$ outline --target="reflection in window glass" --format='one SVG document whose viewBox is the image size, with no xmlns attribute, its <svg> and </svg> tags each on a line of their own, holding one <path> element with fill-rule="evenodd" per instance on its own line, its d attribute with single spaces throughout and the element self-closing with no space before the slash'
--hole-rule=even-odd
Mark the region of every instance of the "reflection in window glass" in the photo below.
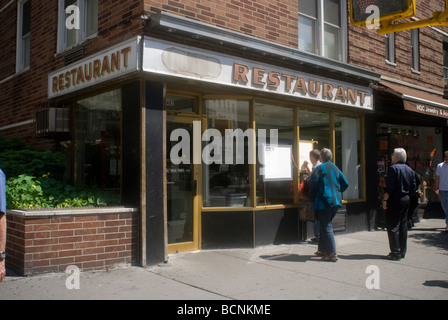
<svg viewBox="0 0 448 320">
<path fill-rule="evenodd" d="M 248 154 L 249 150 L 248 145 L 249 141 L 247 137 L 243 139 L 233 138 L 231 145 L 225 138 L 226 130 L 231 130 L 234 134 L 240 133 L 244 135 L 249 127 L 249 101 L 236 100 L 230 99 L 224 99 L 220 100 L 205 100 L 205 108 L 204 112 L 207 119 L 207 132 L 210 133 L 209 141 L 203 141 L 203 207 L 241 207 L 250 205 L 249 163 L 248 158 Z M 239 139 L 242 143 L 238 144 Z"/>
<path fill-rule="evenodd" d="M 78 29 L 74 28 L 64 28 L 66 40 L 65 38 L 65 48 L 71 47 L 77 43 L 78 33 Z M 64 4 L 64 8 L 68 8 L 68 7 L 73 5 L 77 5 L 77 0 L 65 0 Z M 65 21 L 70 18 L 73 14 L 70 10 L 68 14 L 64 9 L 65 15 Z"/>
<path fill-rule="evenodd" d="M 86 35 L 88 37 L 98 32 L 98 0 L 86 0 Z"/>
<path fill-rule="evenodd" d="M 332 59 L 338 60 L 339 58 L 339 29 L 334 27 L 330 25 L 325 25 L 324 40 L 325 38 L 324 49 L 324 56 L 325 56 Z"/>
<path fill-rule="evenodd" d="M 360 119 L 356 117 L 351 117 L 335 114 L 334 120 L 335 130 L 335 140 L 336 144 L 335 149 L 334 162 L 341 170 L 348 181 L 349 185 L 347 190 L 343 194 L 343 199 L 347 200 L 358 199 L 361 197 L 362 179 L 361 168 L 360 127 Z"/>
<path fill-rule="evenodd" d="M 177 96 L 169 95 L 166 99 L 166 105 L 167 111 L 170 111 L 178 113 L 196 113 L 197 111 L 197 103 L 195 98 L 182 96 Z"/>
<path fill-rule="evenodd" d="M 271 141 L 271 133 L 276 134 L 270 130 L 276 130 L 278 139 L 278 146 L 289 146 L 292 148 L 294 143 L 293 108 L 278 106 L 259 102 L 255 102 L 255 117 L 257 133 L 257 150 L 262 150 L 262 146 L 258 145 L 266 142 L 266 144 L 275 143 L 275 141 Z M 292 180 L 278 181 L 264 181 L 263 176 L 259 173 L 263 166 L 258 160 L 257 164 L 256 185 L 257 205 L 294 204 L 294 188 Z M 260 141 L 260 129 L 266 129 L 266 141 Z M 291 169 L 294 173 L 294 165 L 291 161 Z"/>
<path fill-rule="evenodd" d="M 299 0 L 298 3 L 299 12 L 306 15 L 314 17 L 317 17 L 317 4 L 316 0 Z"/>
<path fill-rule="evenodd" d="M 340 26 L 340 0 L 324 0 L 324 21 L 332 24 L 336 26 Z"/>
<path fill-rule="evenodd" d="M 314 111 L 304 110 L 299 110 L 298 114 L 299 118 L 299 136 L 301 141 L 314 141 L 314 149 L 330 148 L 329 135 L 329 113 L 327 112 Z"/>
<path fill-rule="evenodd" d="M 299 158 L 296 162 L 297 166 L 302 170 L 306 167 L 310 170 L 312 170 L 312 164 L 309 157 L 309 152 L 314 149 L 329 148 L 330 145 L 329 140 L 329 112 L 324 112 L 305 110 L 302 109 L 298 111 L 299 135 L 300 144 L 299 153 Z M 301 171 L 300 178 L 301 182 L 304 177 L 304 173 L 307 171 Z"/>
<path fill-rule="evenodd" d="M 315 44 L 316 38 L 316 21 L 305 17 L 299 17 L 299 50 L 305 51 L 311 53 L 316 53 L 316 42 Z"/>
<path fill-rule="evenodd" d="M 81 186 L 105 189 L 119 190 L 121 177 L 121 90 L 116 90 L 78 101 L 77 106 L 76 139 L 76 166 L 77 184 Z"/>
</svg>

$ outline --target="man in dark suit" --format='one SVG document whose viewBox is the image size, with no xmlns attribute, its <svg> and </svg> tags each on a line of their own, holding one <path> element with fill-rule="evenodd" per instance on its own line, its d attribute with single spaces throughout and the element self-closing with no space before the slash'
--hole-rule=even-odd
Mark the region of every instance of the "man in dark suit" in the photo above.
<svg viewBox="0 0 448 320">
<path fill-rule="evenodd" d="M 399 260 L 405 257 L 407 246 L 407 219 L 410 202 L 410 198 L 416 191 L 416 186 L 415 173 L 410 167 L 406 165 L 406 151 L 402 148 L 395 148 L 392 157 L 392 165 L 388 170 L 386 181 L 386 187 L 383 202 L 383 209 L 387 210 L 386 215 L 386 222 L 390 249 L 391 251 L 387 257 L 389 260 Z"/>
</svg>

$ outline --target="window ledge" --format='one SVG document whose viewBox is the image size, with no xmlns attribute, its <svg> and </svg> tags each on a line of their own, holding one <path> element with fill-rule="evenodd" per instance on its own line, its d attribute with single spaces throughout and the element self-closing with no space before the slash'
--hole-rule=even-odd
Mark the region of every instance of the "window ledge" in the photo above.
<svg viewBox="0 0 448 320">
<path fill-rule="evenodd" d="M 396 67 L 397 65 L 397 64 L 386 59 L 385 62 L 386 64 L 391 66 Z"/>
<path fill-rule="evenodd" d="M 26 218 L 46 218 L 68 216 L 78 216 L 98 214 L 125 213 L 131 213 L 138 212 L 138 208 L 126 207 L 91 207 L 87 208 L 71 208 L 67 209 L 63 208 L 60 209 L 56 208 L 43 209 L 33 210 L 21 209 L 7 210 L 7 215 L 19 216 Z"/>
</svg>

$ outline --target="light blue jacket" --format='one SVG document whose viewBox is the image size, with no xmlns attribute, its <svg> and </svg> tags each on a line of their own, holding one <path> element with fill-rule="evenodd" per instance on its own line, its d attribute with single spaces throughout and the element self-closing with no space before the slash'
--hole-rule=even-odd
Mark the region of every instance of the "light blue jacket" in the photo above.
<svg viewBox="0 0 448 320">
<path fill-rule="evenodd" d="M 348 188 L 348 182 L 342 172 L 330 161 L 317 165 L 312 171 L 309 182 L 310 192 L 310 198 L 313 203 L 314 212 L 315 211 L 326 209 L 333 207 L 338 207 L 342 206 L 342 193 Z"/>
<path fill-rule="evenodd" d="M 1 169 L 0 170 L 0 212 L 6 214 L 6 179 L 5 175 Z"/>
</svg>

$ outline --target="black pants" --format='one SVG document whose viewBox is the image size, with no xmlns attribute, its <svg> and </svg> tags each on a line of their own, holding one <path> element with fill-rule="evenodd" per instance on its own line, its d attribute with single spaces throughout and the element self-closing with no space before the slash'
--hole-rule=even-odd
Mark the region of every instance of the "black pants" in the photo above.
<svg viewBox="0 0 448 320">
<path fill-rule="evenodd" d="M 390 250 L 392 254 L 404 258 L 406 253 L 407 245 L 407 222 L 408 212 L 410 204 L 410 200 L 409 195 L 401 198 L 390 198 L 388 202 L 388 209 L 386 215 L 387 230 L 388 234 Z"/>
</svg>

